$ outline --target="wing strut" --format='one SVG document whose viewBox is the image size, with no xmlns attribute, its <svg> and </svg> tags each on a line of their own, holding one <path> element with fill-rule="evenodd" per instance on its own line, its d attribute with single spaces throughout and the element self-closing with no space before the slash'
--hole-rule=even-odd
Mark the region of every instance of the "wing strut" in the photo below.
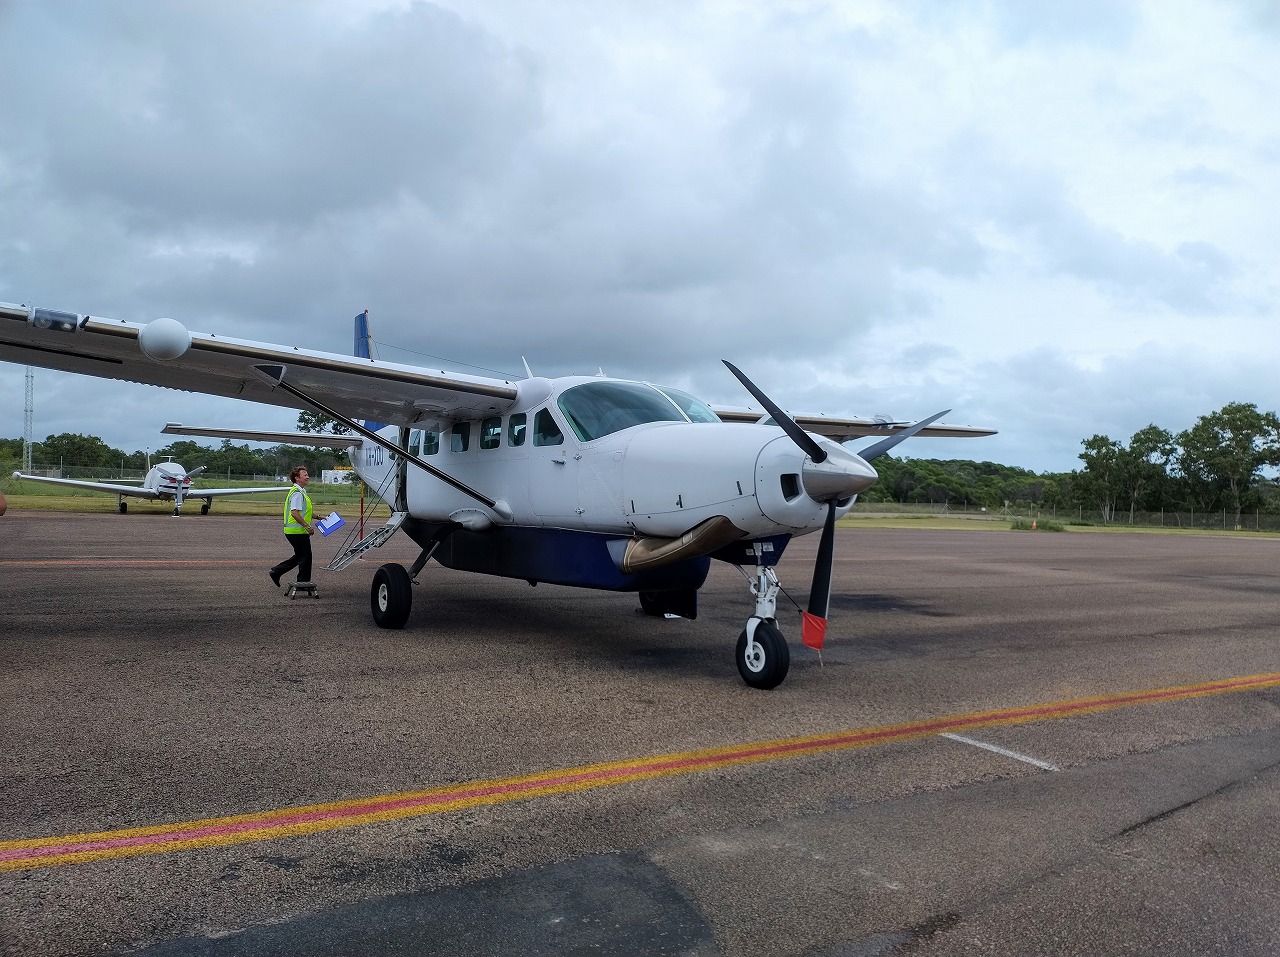
<svg viewBox="0 0 1280 957">
<path fill-rule="evenodd" d="M 368 429 L 358 422 L 342 414 L 284 381 L 287 368 L 281 365 L 255 365 L 254 369 L 274 387 L 278 387 L 309 405 L 324 415 L 344 424 L 363 437 L 411 463 L 457 490 L 480 502 L 493 511 L 505 522 L 514 518 L 508 503 L 494 500 L 428 463 L 389 440 Z"/>
</svg>

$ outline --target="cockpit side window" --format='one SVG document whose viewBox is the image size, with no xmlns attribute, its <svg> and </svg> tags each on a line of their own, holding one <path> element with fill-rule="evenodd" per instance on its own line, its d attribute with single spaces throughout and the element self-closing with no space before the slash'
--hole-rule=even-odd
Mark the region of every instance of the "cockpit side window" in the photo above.
<svg viewBox="0 0 1280 957">
<path fill-rule="evenodd" d="M 440 444 L 440 432 L 434 429 L 425 431 L 423 447 L 423 455 L 428 456 L 434 455 L 439 452 Z"/>
<path fill-rule="evenodd" d="M 413 430 L 410 435 L 408 451 L 415 455 L 420 454 L 420 445 L 423 433 L 421 430 Z"/>
<path fill-rule="evenodd" d="M 557 404 L 581 441 L 591 441 L 636 425 L 657 422 L 682 422 L 686 420 L 680 410 L 660 392 L 650 386 L 641 383 L 614 381 L 588 383 L 570 388 L 560 395 Z"/>
<path fill-rule="evenodd" d="M 479 447 L 483 450 L 495 449 L 500 446 L 502 427 L 501 417 L 486 417 L 481 423 Z"/>
<path fill-rule="evenodd" d="M 535 417 L 534 430 L 534 438 L 533 445 L 538 446 L 557 446 L 563 444 L 564 440 L 563 434 L 547 407 L 539 410 Z"/>
</svg>

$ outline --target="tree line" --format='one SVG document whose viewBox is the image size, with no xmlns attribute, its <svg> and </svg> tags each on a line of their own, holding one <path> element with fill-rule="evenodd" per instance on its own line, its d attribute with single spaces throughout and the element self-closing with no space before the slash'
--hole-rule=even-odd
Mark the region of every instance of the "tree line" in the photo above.
<svg viewBox="0 0 1280 957">
<path fill-rule="evenodd" d="M 328 449 L 279 445 L 256 448 L 226 440 L 211 448 L 189 440 L 180 440 L 150 451 L 140 450 L 128 452 L 109 446 L 98 437 L 76 433 L 63 433 L 32 444 L 32 463 L 38 467 L 76 467 L 100 470 L 145 470 L 149 458 L 152 464 L 170 457 L 188 469 L 204 465 L 210 474 L 285 476 L 294 465 L 305 464 L 317 476 L 322 469 L 350 467 L 345 453 Z M 23 439 L 0 439 L 0 475 L 6 476 L 22 465 Z M 316 427 L 312 419 L 305 422 L 300 415 L 299 428 L 303 431 L 335 431 Z"/>
<path fill-rule="evenodd" d="M 862 496 L 864 501 L 876 502 L 961 504 L 996 509 L 1009 505 L 1097 511 L 1107 522 L 1138 511 L 1229 511 L 1239 523 L 1243 511 L 1280 512 L 1280 483 L 1263 472 L 1280 464 L 1280 418 L 1251 404 L 1236 402 L 1201 417 L 1188 429 L 1176 434 L 1151 423 L 1123 442 L 1098 433 L 1081 441 L 1081 469 L 1065 472 L 1039 472 L 990 462 L 883 457 L 874 461 L 881 480 Z M 283 445 L 255 448 L 225 440 L 215 448 L 184 440 L 152 451 L 152 462 L 171 456 L 189 469 L 204 464 L 212 474 L 286 474 L 292 465 L 304 462 L 314 471 L 347 465 L 346 454 L 327 449 Z M 145 469 L 146 451 L 123 452 L 92 436 L 64 432 L 33 445 L 33 463 L 132 470 Z M 0 439 L 0 474 L 7 474 L 21 464 L 22 439 Z M 312 413 L 301 413 L 297 427 L 303 432 L 346 431 L 338 425 Z"/>
<path fill-rule="evenodd" d="M 1041 473 L 987 462 L 881 458 L 874 463 L 882 479 L 863 496 L 866 501 L 961 503 L 993 508 L 1014 505 L 1096 510 L 1107 522 L 1142 511 L 1228 511 L 1239 525 L 1242 511 L 1280 512 L 1280 484 L 1264 470 L 1280 465 L 1280 420 L 1274 412 L 1260 411 L 1255 404 L 1236 402 L 1198 418 L 1190 428 L 1176 434 L 1151 423 L 1123 442 L 1099 433 L 1081 441 L 1080 470 Z"/>
</svg>

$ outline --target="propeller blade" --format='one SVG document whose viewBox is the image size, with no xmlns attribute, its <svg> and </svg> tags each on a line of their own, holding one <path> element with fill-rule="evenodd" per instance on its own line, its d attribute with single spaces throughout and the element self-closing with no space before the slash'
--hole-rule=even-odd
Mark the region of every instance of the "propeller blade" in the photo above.
<svg viewBox="0 0 1280 957">
<path fill-rule="evenodd" d="M 915 423 L 907 428 L 865 448 L 857 453 L 864 461 L 869 461 L 886 453 L 894 447 L 917 433 L 951 411 L 948 409 Z"/>
<path fill-rule="evenodd" d="M 833 501 L 828 504 L 827 515 L 819 544 L 813 575 L 807 612 L 824 620 L 828 616 L 834 553 L 834 537 L 837 505 Z"/>
<path fill-rule="evenodd" d="M 770 414 L 778 426 L 782 428 L 801 450 L 817 463 L 825 461 L 827 454 L 816 441 L 748 379 L 739 369 L 727 360 L 721 360 L 747 390 Z"/>
<path fill-rule="evenodd" d="M 186 472 L 186 476 L 190 477 L 195 475 L 206 470 L 208 466 L 206 465 L 202 465 Z"/>
<path fill-rule="evenodd" d="M 815 562 L 808 609 L 802 613 L 802 643 L 821 652 L 825 641 L 831 589 L 831 580 L 834 555 L 834 536 L 837 506 L 834 500 L 828 504 L 828 510 Z"/>
</svg>

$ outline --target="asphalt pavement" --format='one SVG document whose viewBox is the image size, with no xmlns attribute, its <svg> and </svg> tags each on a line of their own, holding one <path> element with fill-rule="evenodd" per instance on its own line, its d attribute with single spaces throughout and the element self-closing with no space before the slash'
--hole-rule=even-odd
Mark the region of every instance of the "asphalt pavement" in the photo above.
<svg viewBox="0 0 1280 957">
<path fill-rule="evenodd" d="M 746 688 L 735 671 L 732 648 L 752 606 L 745 579 L 728 565 L 713 568 L 695 621 L 646 618 L 633 596 L 493 579 L 427 566 L 405 631 L 380 631 L 369 617 L 369 582 L 380 561 L 411 562 L 416 551 L 403 535 L 341 573 L 316 572 L 321 598 L 288 601 L 265 572 L 289 551 L 270 518 L 38 513 L 11 510 L 0 522 L 0 952 L 6 955 L 527 954 L 1280 954 L 1280 538 L 1230 536 L 839 529 L 829 641 L 821 657 L 800 645 L 798 615 L 784 597 L 779 614 L 794 660 L 787 682 L 771 693 Z M 804 604 L 817 535 L 791 544 L 778 571 L 791 597 Z M 337 546 L 317 539 L 318 568 Z"/>
</svg>

